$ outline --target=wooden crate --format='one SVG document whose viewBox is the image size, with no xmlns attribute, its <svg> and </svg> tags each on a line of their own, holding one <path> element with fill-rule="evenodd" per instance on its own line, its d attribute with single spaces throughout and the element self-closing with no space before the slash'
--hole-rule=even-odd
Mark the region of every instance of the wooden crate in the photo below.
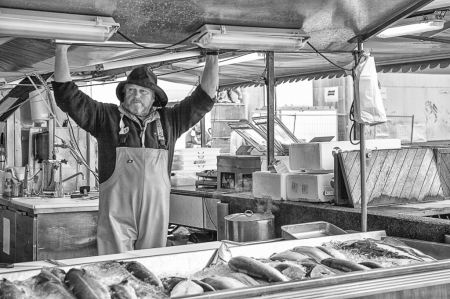
<svg viewBox="0 0 450 299">
<path fill-rule="evenodd" d="M 424 148 L 407 148 L 387 150 L 378 150 L 370 151 L 370 158 L 366 159 L 366 195 L 368 206 L 377 206 L 443 200 L 450 195 L 450 150 Z M 347 194 L 349 198 L 347 202 L 341 199 L 339 203 L 346 203 L 356 207 L 361 207 L 361 195 L 360 154 L 358 150 L 338 153 L 339 165 L 338 173 L 335 173 L 335 178 L 344 181 Z"/>
<path fill-rule="evenodd" d="M 233 121 L 226 120 L 228 121 L 221 121 L 215 120 L 217 121 L 211 121 L 212 135 L 214 137 L 230 137 L 232 130 L 229 126 L 228 123 Z"/>
<path fill-rule="evenodd" d="M 245 106 L 244 104 L 236 103 L 222 103 L 218 104 L 215 104 L 213 108 L 210 113 L 211 113 L 211 119 L 212 121 L 217 120 L 238 120 L 246 118 L 245 115 Z"/>
</svg>

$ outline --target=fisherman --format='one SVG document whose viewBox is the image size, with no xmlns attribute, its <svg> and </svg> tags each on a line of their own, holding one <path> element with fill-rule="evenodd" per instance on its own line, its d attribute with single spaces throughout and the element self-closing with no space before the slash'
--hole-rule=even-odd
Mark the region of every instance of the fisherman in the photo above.
<svg viewBox="0 0 450 299">
<path fill-rule="evenodd" d="M 157 84 L 157 77 L 148 67 L 142 66 L 136 68 L 128 75 L 127 80 L 118 84 L 116 93 L 121 105 L 99 103 L 80 91 L 71 79 L 67 56 L 68 45 L 57 45 L 55 53 L 55 67 L 53 87 L 56 103 L 65 112 L 83 129 L 94 136 L 98 143 L 98 163 L 100 190 L 99 211 L 97 233 L 98 252 L 100 255 L 117 253 L 132 250 L 161 247 L 166 246 L 169 217 L 170 173 L 176 140 L 202 118 L 212 109 L 218 84 L 218 60 L 216 52 L 207 52 L 206 62 L 200 84 L 191 95 L 172 108 L 165 108 L 168 101 L 167 95 Z"/>
</svg>

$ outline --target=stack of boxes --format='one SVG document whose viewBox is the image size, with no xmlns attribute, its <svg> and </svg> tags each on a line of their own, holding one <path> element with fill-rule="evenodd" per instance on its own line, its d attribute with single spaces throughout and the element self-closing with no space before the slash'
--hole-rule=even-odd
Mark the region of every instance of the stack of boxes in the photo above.
<svg viewBox="0 0 450 299">
<path fill-rule="evenodd" d="M 292 144 L 290 146 L 289 166 L 292 172 L 288 173 L 255 172 L 253 176 L 253 196 L 261 198 L 270 198 L 276 200 L 304 201 L 313 202 L 328 202 L 334 200 L 334 190 L 331 186 L 331 181 L 334 175 L 334 159 L 332 153 L 335 148 L 342 150 L 358 150 L 360 145 L 354 145 L 347 141 L 340 141 L 336 142 L 324 142 L 314 143 Z M 383 140 L 366 140 L 366 148 L 371 149 L 392 149 L 401 148 L 400 139 L 385 139 Z"/>
<path fill-rule="evenodd" d="M 173 159 L 171 180 L 172 186 L 177 186 L 194 185 L 197 178 L 196 173 L 208 170 L 216 170 L 217 168 L 216 161 L 217 157 L 220 153 L 220 148 L 187 148 L 183 149 L 175 150 Z"/>
</svg>

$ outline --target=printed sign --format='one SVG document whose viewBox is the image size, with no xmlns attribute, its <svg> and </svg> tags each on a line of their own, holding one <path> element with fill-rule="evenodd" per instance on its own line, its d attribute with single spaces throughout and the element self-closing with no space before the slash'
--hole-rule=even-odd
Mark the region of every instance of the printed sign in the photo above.
<svg viewBox="0 0 450 299">
<path fill-rule="evenodd" d="M 338 88 L 337 86 L 335 87 L 325 87 L 324 100 L 326 102 L 338 102 Z"/>
</svg>

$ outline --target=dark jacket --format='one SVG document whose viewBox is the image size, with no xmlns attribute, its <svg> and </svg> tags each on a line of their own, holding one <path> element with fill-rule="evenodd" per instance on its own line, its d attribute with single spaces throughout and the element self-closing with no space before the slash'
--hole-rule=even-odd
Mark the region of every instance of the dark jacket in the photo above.
<svg viewBox="0 0 450 299">
<path fill-rule="evenodd" d="M 75 83 L 71 82 L 62 83 L 52 82 L 56 102 L 63 112 L 67 112 L 72 119 L 83 129 L 91 134 L 97 139 L 98 145 L 98 157 L 99 183 L 105 182 L 111 176 L 115 169 L 116 153 L 116 149 L 119 144 L 119 131 L 120 113 L 117 105 L 97 102 L 79 90 Z M 169 155 L 169 160 L 168 171 L 170 174 L 176 140 L 202 118 L 208 112 L 212 109 L 214 102 L 202 88 L 198 86 L 191 95 L 172 108 L 163 108 L 159 109 L 160 116 Z M 127 147 L 142 147 L 140 135 L 141 130 L 139 124 L 124 115 L 124 125 L 129 127 L 127 142 Z M 146 131 L 145 144 L 145 148 L 159 148 L 157 133 L 156 122 L 154 121 L 148 124 Z"/>
</svg>

